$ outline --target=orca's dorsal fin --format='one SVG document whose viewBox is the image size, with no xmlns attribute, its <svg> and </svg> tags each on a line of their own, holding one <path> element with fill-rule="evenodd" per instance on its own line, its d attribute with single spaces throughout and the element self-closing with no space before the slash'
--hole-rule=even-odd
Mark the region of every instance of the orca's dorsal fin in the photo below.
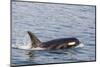
<svg viewBox="0 0 100 67">
<path fill-rule="evenodd" d="M 33 48 L 35 48 L 40 46 L 41 42 L 32 32 L 28 31 L 26 32 L 29 34 L 31 41 L 31 48 L 35 47 Z"/>
</svg>

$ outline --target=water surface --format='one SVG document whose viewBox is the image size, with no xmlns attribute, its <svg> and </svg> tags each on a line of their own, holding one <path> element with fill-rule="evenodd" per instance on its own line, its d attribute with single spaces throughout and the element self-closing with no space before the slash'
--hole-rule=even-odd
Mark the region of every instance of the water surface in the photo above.
<svg viewBox="0 0 100 67">
<path fill-rule="evenodd" d="M 11 60 L 13 65 L 21 65 L 34 64 L 32 65 L 40 64 L 57 63 L 66 63 L 70 62 L 87 61 L 94 61 L 95 59 L 95 6 L 70 5 L 58 4 L 50 4 L 25 2 L 12 2 L 12 46 L 21 45 L 27 45 L 30 41 L 29 37 L 27 33 L 27 31 L 31 31 L 43 42 L 48 41 L 53 39 L 62 38 L 75 37 L 79 39 L 85 46 L 81 48 L 76 48 L 59 50 L 41 51 L 35 51 L 16 49 L 12 48 L 12 60 Z"/>
</svg>

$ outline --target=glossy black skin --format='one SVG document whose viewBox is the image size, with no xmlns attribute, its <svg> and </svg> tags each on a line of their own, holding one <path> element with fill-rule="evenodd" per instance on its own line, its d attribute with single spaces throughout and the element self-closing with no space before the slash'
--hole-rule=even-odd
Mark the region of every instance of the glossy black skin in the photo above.
<svg viewBox="0 0 100 67">
<path fill-rule="evenodd" d="M 80 41 L 78 39 L 74 38 L 64 38 L 56 39 L 45 42 L 41 42 L 32 32 L 28 31 L 28 33 L 30 37 L 32 43 L 32 47 L 31 48 L 35 47 L 33 48 L 39 47 L 47 49 L 58 49 L 71 48 L 76 46 L 80 44 Z M 76 44 L 70 45 L 67 44 L 72 42 L 76 42 L 74 43 Z"/>
<path fill-rule="evenodd" d="M 71 48 L 76 46 L 80 44 L 79 40 L 75 38 L 63 38 L 59 39 L 55 39 L 50 41 L 44 42 L 40 45 L 43 45 L 41 47 L 49 49 L 58 49 Z M 75 42 L 75 44 L 73 45 L 68 45 L 69 42 Z"/>
</svg>

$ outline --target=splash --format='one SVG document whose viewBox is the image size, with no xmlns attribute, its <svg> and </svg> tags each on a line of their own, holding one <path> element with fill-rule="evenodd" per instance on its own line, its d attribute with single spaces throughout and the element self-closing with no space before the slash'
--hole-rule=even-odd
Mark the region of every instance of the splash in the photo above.
<svg viewBox="0 0 100 67">
<path fill-rule="evenodd" d="M 79 44 L 79 45 L 74 48 L 84 47 L 85 45 L 82 43 Z"/>
</svg>

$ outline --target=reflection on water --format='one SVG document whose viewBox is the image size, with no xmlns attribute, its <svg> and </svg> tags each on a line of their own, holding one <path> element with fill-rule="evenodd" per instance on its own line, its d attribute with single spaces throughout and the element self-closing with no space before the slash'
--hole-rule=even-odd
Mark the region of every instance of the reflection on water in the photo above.
<svg viewBox="0 0 100 67">
<path fill-rule="evenodd" d="M 55 63 L 69 62 L 86 61 L 94 61 L 95 59 L 95 7 L 93 6 L 87 6 L 71 5 L 67 5 L 51 4 L 37 3 L 19 2 L 12 2 L 12 46 L 23 45 L 27 45 L 30 41 L 29 37 L 26 32 L 27 31 L 31 31 L 36 34 L 36 35 L 42 42 L 58 38 L 76 37 L 77 38 L 83 43 L 85 44 L 85 46 L 81 48 L 77 48 L 58 50 L 42 51 L 38 51 L 26 50 L 12 48 L 12 63 L 13 65 L 17 65 L 38 64 Z"/>
</svg>

